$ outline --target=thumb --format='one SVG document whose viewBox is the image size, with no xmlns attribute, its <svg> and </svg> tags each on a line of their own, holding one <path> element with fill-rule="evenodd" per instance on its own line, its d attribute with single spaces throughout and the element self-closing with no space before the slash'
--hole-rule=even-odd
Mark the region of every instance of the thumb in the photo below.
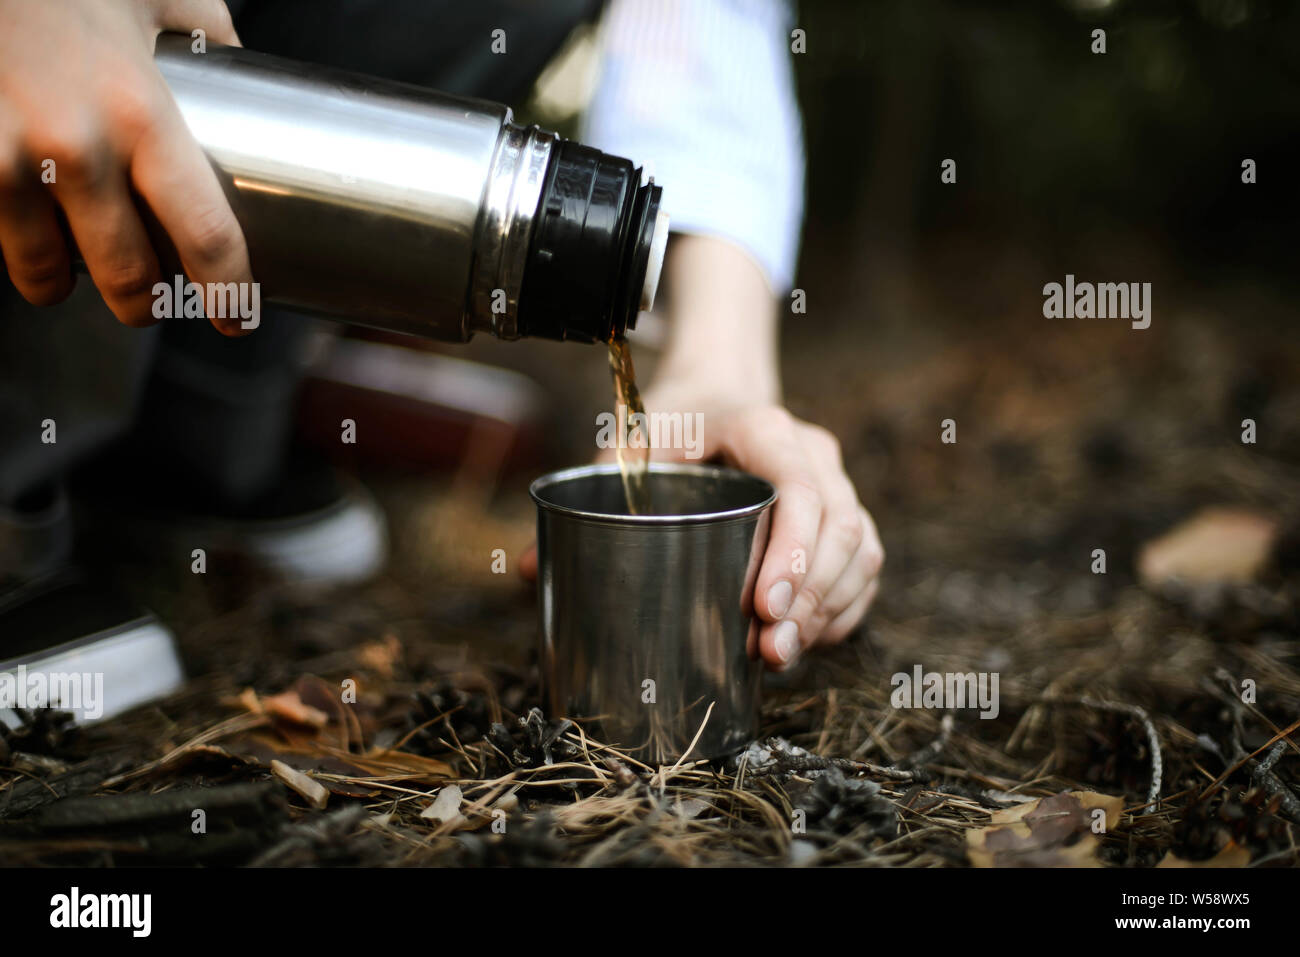
<svg viewBox="0 0 1300 957">
<path fill-rule="evenodd" d="M 214 43 L 230 46 L 243 46 L 233 25 L 229 9 L 223 0 L 204 0 L 196 3 L 189 0 L 169 0 L 161 4 L 156 16 L 157 27 L 164 31 L 172 31 L 191 35 L 196 28 L 204 31 L 208 40 Z"/>
</svg>

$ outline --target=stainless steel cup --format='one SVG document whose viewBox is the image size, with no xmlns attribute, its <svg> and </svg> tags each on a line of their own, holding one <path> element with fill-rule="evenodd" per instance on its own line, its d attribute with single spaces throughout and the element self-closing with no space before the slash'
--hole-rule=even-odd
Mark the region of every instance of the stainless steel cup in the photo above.
<svg viewBox="0 0 1300 957">
<path fill-rule="evenodd" d="M 732 469 L 702 465 L 652 464 L 648 480 L 656 514 L 628 515 L 617 465 L 582 466 L 537 478 L 529 490 L 538 507 L 540 654 L 544 695 L 550 715 L 594 719 L 593 735 L 651 765 L 689 758 L 716 758 L 742 747 L 756 735 L 761 674 L 752 596 L 776 495 L 769 482 Z"/>
</svg>

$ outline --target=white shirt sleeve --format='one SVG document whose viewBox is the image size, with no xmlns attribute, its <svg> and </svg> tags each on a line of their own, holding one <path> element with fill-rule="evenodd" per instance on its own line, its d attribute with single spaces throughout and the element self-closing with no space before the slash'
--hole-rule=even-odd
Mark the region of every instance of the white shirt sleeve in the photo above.
<svg viewBox="0 0 1300 957">
<path fill-rule="evenodd" d="M 792 287 L 803 208 L 804 158 L 800 118 L 794 95 L 790 48 L 791 12 L 784 0 L 612 0 L 601 27 L 602 73 L 586 118 L 583 142 L 643 166 L 664 189 L 663 207 L 670 217 L 673 231 L 713 235 L 736 242 L 758 262 L 777 294 Z"/>
</svg>

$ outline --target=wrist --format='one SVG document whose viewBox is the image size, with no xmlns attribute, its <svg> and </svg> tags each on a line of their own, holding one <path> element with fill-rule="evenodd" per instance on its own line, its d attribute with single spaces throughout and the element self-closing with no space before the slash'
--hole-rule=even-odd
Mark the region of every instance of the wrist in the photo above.
<svg viewBox="0 0 1300 957">
<path fill-rule="evenodd" d="M 665 394 L 685 394 L 712 398 L 729 405 L 760 405 L 781 403 L 780 381 L 775 361 L 746 360 L 737 356 L 725 362 L 718 350 L 701 350 L 691 355 L 664 355 L 646 392 Z"/>
<path fill-rule="evenodd" d="M 668 295 L 668 336 L 654 382 L 691 395 L 715 397 L 732 405 L 780 402 L 780 383 L 777 350 L 777 305 L 764 276 L 751 258 L 731 242 L 714 237 L 687 235 L 677 237 L 669 249 L 664 274 Z"/>
</svg>

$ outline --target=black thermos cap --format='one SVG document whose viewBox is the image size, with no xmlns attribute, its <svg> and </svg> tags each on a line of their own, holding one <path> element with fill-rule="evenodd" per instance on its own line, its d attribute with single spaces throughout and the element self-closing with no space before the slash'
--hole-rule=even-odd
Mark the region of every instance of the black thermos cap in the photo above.
<svg viewBox="0 0 1300 957">
<path fill-rule="evenodd" d="M 610 340 L 635 327 L 662 190 L 652 183 L 641 185 L 642 170 L 628 161 L 570 141 L 560 141 L 551 158 L 534 226 L 521 289 L 518 319 L 520 335 L 593 342 Z"/>
</svg>

